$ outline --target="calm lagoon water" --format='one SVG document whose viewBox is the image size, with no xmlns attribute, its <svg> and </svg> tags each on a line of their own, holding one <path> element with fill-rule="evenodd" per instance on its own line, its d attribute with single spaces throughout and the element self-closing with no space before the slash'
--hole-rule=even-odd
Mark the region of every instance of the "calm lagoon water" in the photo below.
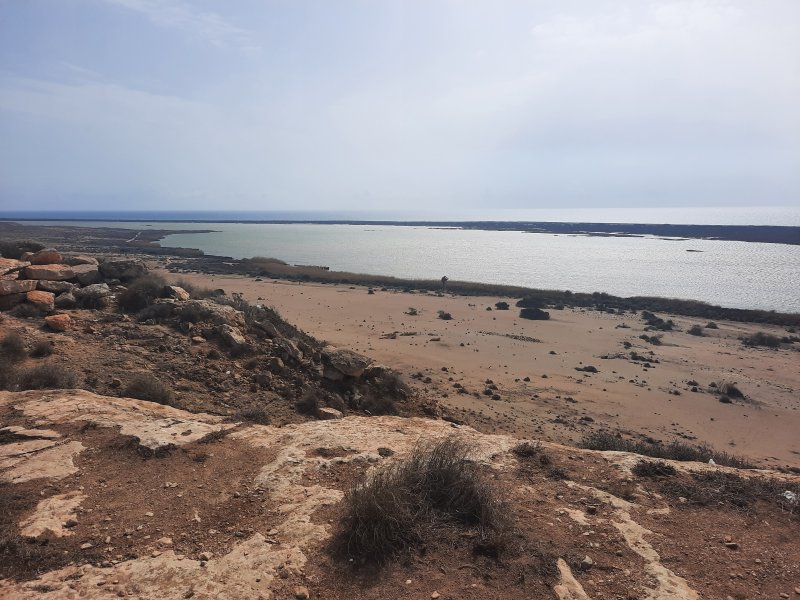
<svg viewBox="0 0 800 600">
<path fill-rule="evenodd" d="M 800 312 L 800 246 L 705 240 L 667 240 L 650 237 L 597 237 L 398 226 L 303 224 L 118 222 L 70 222 L 62 224 L 108 227 L 180 229 L 188 232 L 165 237 L 162 245 L 200 249 L 206 253 L 241 258 L 259 256 L 279 258 L 293 264 L 322 265 L 338 270 L 411 278 L 437 279 L 446 274 L 450 279 L 586 292 L 600 291 L 622 296 L 646 295 L 701 300 L 722 306 Z M 758 217 L 739 213 L 724 220 L 717 209 L 703 219 L 673 218 L 660 222 L 774 222 L 776 214 Z M 782 216 L 783 224 L 794 224 L 799 211 L 791 210 Z M 604 221 L 617 222 L 614 214 L 606 212 Z M 213 229 L 214 233 L 192 233 L 199 229 Z"/>
</svg>

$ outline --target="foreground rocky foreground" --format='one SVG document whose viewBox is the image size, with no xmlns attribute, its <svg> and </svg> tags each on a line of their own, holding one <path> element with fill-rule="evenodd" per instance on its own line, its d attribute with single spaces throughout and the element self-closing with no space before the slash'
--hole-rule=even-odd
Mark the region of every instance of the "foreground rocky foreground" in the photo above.
<svg viewBox="0 0 800 600">
<path fill-rule="evenodd" d="M 777 491 L 798 489 L 799 477 L 765 471 L 741 471 L 741 478 L 757 477 L 775 482 L 775 497 L 734 498 L 737 490 L 729 486 L 702 500 L 698 481 L 689 472 L 727 474 L 735 470 L 695 463 L 671 463 L 678 472 L 659 480 L 632 474 L 641 457 L 624 453 L 596 452 L 548 444 L 536 448 L 549 464 L 514 453 L 520 441 L 509 436 L 483 434 L 439 420 L 385 416 L 309 422 L 278 427 L 228 421 L 206 413 L 193 413 L 146 401 L 97 395 L 83 390 L 0 392 L 0 475 L 3 512 L 0 596 L 7 598 L 85 598 L 106 597 L 165 598 L 659 598 L 763 598 L 800 597 L 800 552 L 797 507 Z M 444 533 L 411 558 L 386 565 L 377 573 L 330 551 L 345 490 L 369 470 L 402 458 L 421 440 L 458 435 L 474 448 L 474 459 L 485 465 L 506 495 L 515 526 L 515 547 L 500 559 L 476 555 L 467 535 Z"/>
</svg>

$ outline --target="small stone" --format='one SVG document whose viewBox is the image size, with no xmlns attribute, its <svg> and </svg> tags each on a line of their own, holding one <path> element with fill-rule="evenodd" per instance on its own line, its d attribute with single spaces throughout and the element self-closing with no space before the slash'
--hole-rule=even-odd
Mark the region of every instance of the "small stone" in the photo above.
<svg viewBox="0 0 800 600">
<path fill-rule="evenodd" d="M 121 379 L 115 377 L 111 379 L 111 383 L 110 384 L 112 388 L 119 388 L 123 385 Z"/>
<path fill-rule="evenodd" d="M 210 561 L 213 555 L 213 553 L 208 551 L 203 551 L 205 552 L 200 553 L 198 558 L 202 561 L 206 562 Z"/>
<path fill-rule="evenodd" d="M 78 521 L 77 520 L 73 518 L 68 518 L 64 524 L 64 527 L 68 528 L 72 528 L 78 525 Z"/>
<path fill-rule="evenodd" d="M 87 542 L 82 544 L 81 544 L 80 548 L 83 550 L 91 549 L 93 546 L 94 545 L 88 542 Z"/>
<path fill-rule="evenodd" d="M 300 586 L 294 589 L 294 595 L 297 600 L 307 600 L 310 596 L 309 592 L 307 588 L 303 586 Z"/>
<path fill-rule="evenodd" d="M 59 314 L 55 315 L 52 315 L 45 317 L 45 324 L 52 330 L 58 332 L 63 332 L 69 329 L 71 325 L 71 319 L 69 315 L 65 314 Z"/>
<path fill-rule="evenodd" d="M 438 591 L 434 591 L 430 596 L 432 600 L 436 600 L 436 599 L 440 598 L 440 593 L 439 595 Z"/>
<path fill-rule="evenodd" d="M 153 517 L 154 515 L 154 513 L 149 511 L 145 513 L 145 516 L 149 517 Z"/>
<path fill-rule="evenodd" d="M 580 566 L 582 570 L 588 570 L 592 568 L 594 564 L 593 560 L 587 554 L 587 557 L 586 555 L 582 561 L 581 560 Z"/>
<path fill-rule="evenodd" d="M 737 550 L 738 548 L 738 543 L 734 542 L 726 542 L 725 545 L 728 548 L 732 550 Z"/>
<path fill-rule="evenodd" d="M 204 338 L 200 336 L 193 336 L 191 339 L 192 342 L 195 343 L 199 344 L 204 343 L 206 342 L 205 338 Z"/>
<path fill-rule="evenodd" d="M 800 596 L 800 586 L 796 587 L 795 586 L 794 592 L 795 594 Z"/>
<path fill-rule="evenodd" d="M 158 544 L 162 546 L 172 546 L 173 544 L 173 540 L 169 537 L 163 537 L 158 540 L 157 541 Z"/>
</svg>

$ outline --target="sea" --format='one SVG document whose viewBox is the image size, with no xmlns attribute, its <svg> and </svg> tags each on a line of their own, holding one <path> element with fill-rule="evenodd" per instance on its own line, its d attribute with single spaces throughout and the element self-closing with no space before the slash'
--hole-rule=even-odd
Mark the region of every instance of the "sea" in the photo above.
<svg viewBox="0 0 800 600">
<path fill-rule="evenodd" d="M 800 245 L 653 237 L 607 237 L 507 231 L 468 230 L 436 226 L 354 225 L 302 222 L 283 224 L 251 222 L 277 220 L 313 221 L 336 220 L 367 221 L 521 221 L 765 225 L 800 225 L 800 207 L 733 208 L 524 210 L 520 211 L 400 212 L 329 211 L 323 212 L 182 212 L 0 213 L 0 217 L 28 224 L 122 227 L 137 231 L 153 228 L 186 231 L 164 237 L 161 245 L 199 249 L 208 254 L 242 258 L 257 256 L 277 258 L 293 264 L 325 266 L 337 270 L 405 278 L 457 280 L 584 292 L 605 292 L 620 296 L 656 296 L 697 300 L 723 306 L 800 313 Z M 207 234 L 196 230 L 214 230 Z"/>
</svg>

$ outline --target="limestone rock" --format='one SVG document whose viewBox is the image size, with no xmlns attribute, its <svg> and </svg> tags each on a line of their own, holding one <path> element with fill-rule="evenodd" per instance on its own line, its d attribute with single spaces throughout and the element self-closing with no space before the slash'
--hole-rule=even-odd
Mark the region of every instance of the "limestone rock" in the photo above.
<svg viewBox="0 0 800 600">
<path fill-rule="evenodd" d="M 56 308 L 63 309 L 70 309 L 75 308 L 77 304 L 77 300 L 72 292 L 66 291 L 56 296 L 54 303 Z"/>
<path fill-rule="evenodd" d="M 23 276 L 27 279 L 35 279 L 53 281 L 63 281 L 75 278 L 75 273 L 71 267 L 61 264 L 47 264 L 45 265 L 33 265 L 26 267 L 23 271 Z"/>
<path fill-rule="evenodd" d="M 245 346 L 247 342 L 244 336 L 238 328 L 225 324 L 219 327 L 218 332 L 224 343 L 231 347 L 238 348 Z"/>
<path fill-rule="evenodd" d="M 36 281 L 30 280 L 0 280 L 0 296 L 5 296 L 15 294 L 27 293 L 36 289 Z"/>
<path fill-rule="evenodd" d="M 347 350 L 338 349 L 328 346 L 323 350 L 322 355 L 324 363 L 344 375 L 352 377 L 360 377 L 371 363 L 370 359 L 354 352 Z"/>
<path fill-rule="evenodd" d="M 38 251 L 32 254 L 29 259 L 32 265 L 48 265 L 61 263 L 63 259 L 62 255 L 56 250 L 52 248 L 46 248 Z"/>
<path fill-rule="evenodd" d="M 78 282 L 82 285 L 88 285 L 95 284 L 101 280 L 98 266 L 90 264 L 80 264 L 72 267 L 73 271 L 75 272 L 75 276 Z"/>
<path fill-rule="evenodd" d="M 99 265 L 99 270 L 102 276 L 107 279 L 118 279 L 122 281 L 129 281 L 142 276 L 147 272 L 147 268 L 144 262 L 138 259 L 110 259 L 103 262 Z"/>
<path fill-rule="evenodd" d="M 89 256 L 83 255 L 78 255 L 74 256 L 65 257 L 63 260 L 64 263 L 71 266 L 84 265 L 99 265 L 98 261 L 94 258 Z"/>
<path fill-rule="evenodd" d="M 191 300 L 181 304 L 178 309 L 182 313 L 189 313 L 201 321 L 209 322 L 216 325 L 229 325 L 233 327 L 245 327 L 245 318 L 243 313 L 230 306 L 218 304 L 212 301 L 203 299 L 205 300 Z"/>
<path fill-rule="evenodd" d="M 323 407 L 318 410 L 318 415 L 321 420 L 334 420 L 343 418 L 343 413 L 336 409 L 329 407 Z"/>
<path fill-rule="evenodd" d="M 30 262 L 7 258 L 0 257 L 0 276 L 21 271 L 21 270 L 30 265 Z"/>
<path fill-rule="evenodd" d="M 43 291 L 59 294 L 66 292 L 70 292 L 76 288 L 75 284 L 65 281 L 55 281 L 41 280 L 37 282 L 36 289 Z"/>
<path fill-rule="evenodd" d="M 163 293 L 165 297 L 172 298 L 182 301 L 190 300 L 190 294 L 186 290 L 181 287 L 169 285 L 164 287 Z"/>
<path fill-rule="evenodd" d="M 107 284 L 103 283 L 97 283 L 81 288 L 75 289 L 74 294 L 75 297 L 80 300 L 89 299 L 94 300 L 111 295 L 111 290 Z"/>
<path fill-rule="evenodd" d="M 27 292 L 26 300 L 37 308 L 43 311 L 48 312 L 52 311 L 54 308 L 55 295 L 53 293 L 34 290 Z"/>
<path fill-rule="evenodd" d="M 52 315 L 45 317 L 45 324 L 51 329 L 58 332 L 62 332 L 69 329 L 71 325 L 71 319 L 69 315 L 65 314 L 59 314 L 55 315 Z"/>
</svg>

